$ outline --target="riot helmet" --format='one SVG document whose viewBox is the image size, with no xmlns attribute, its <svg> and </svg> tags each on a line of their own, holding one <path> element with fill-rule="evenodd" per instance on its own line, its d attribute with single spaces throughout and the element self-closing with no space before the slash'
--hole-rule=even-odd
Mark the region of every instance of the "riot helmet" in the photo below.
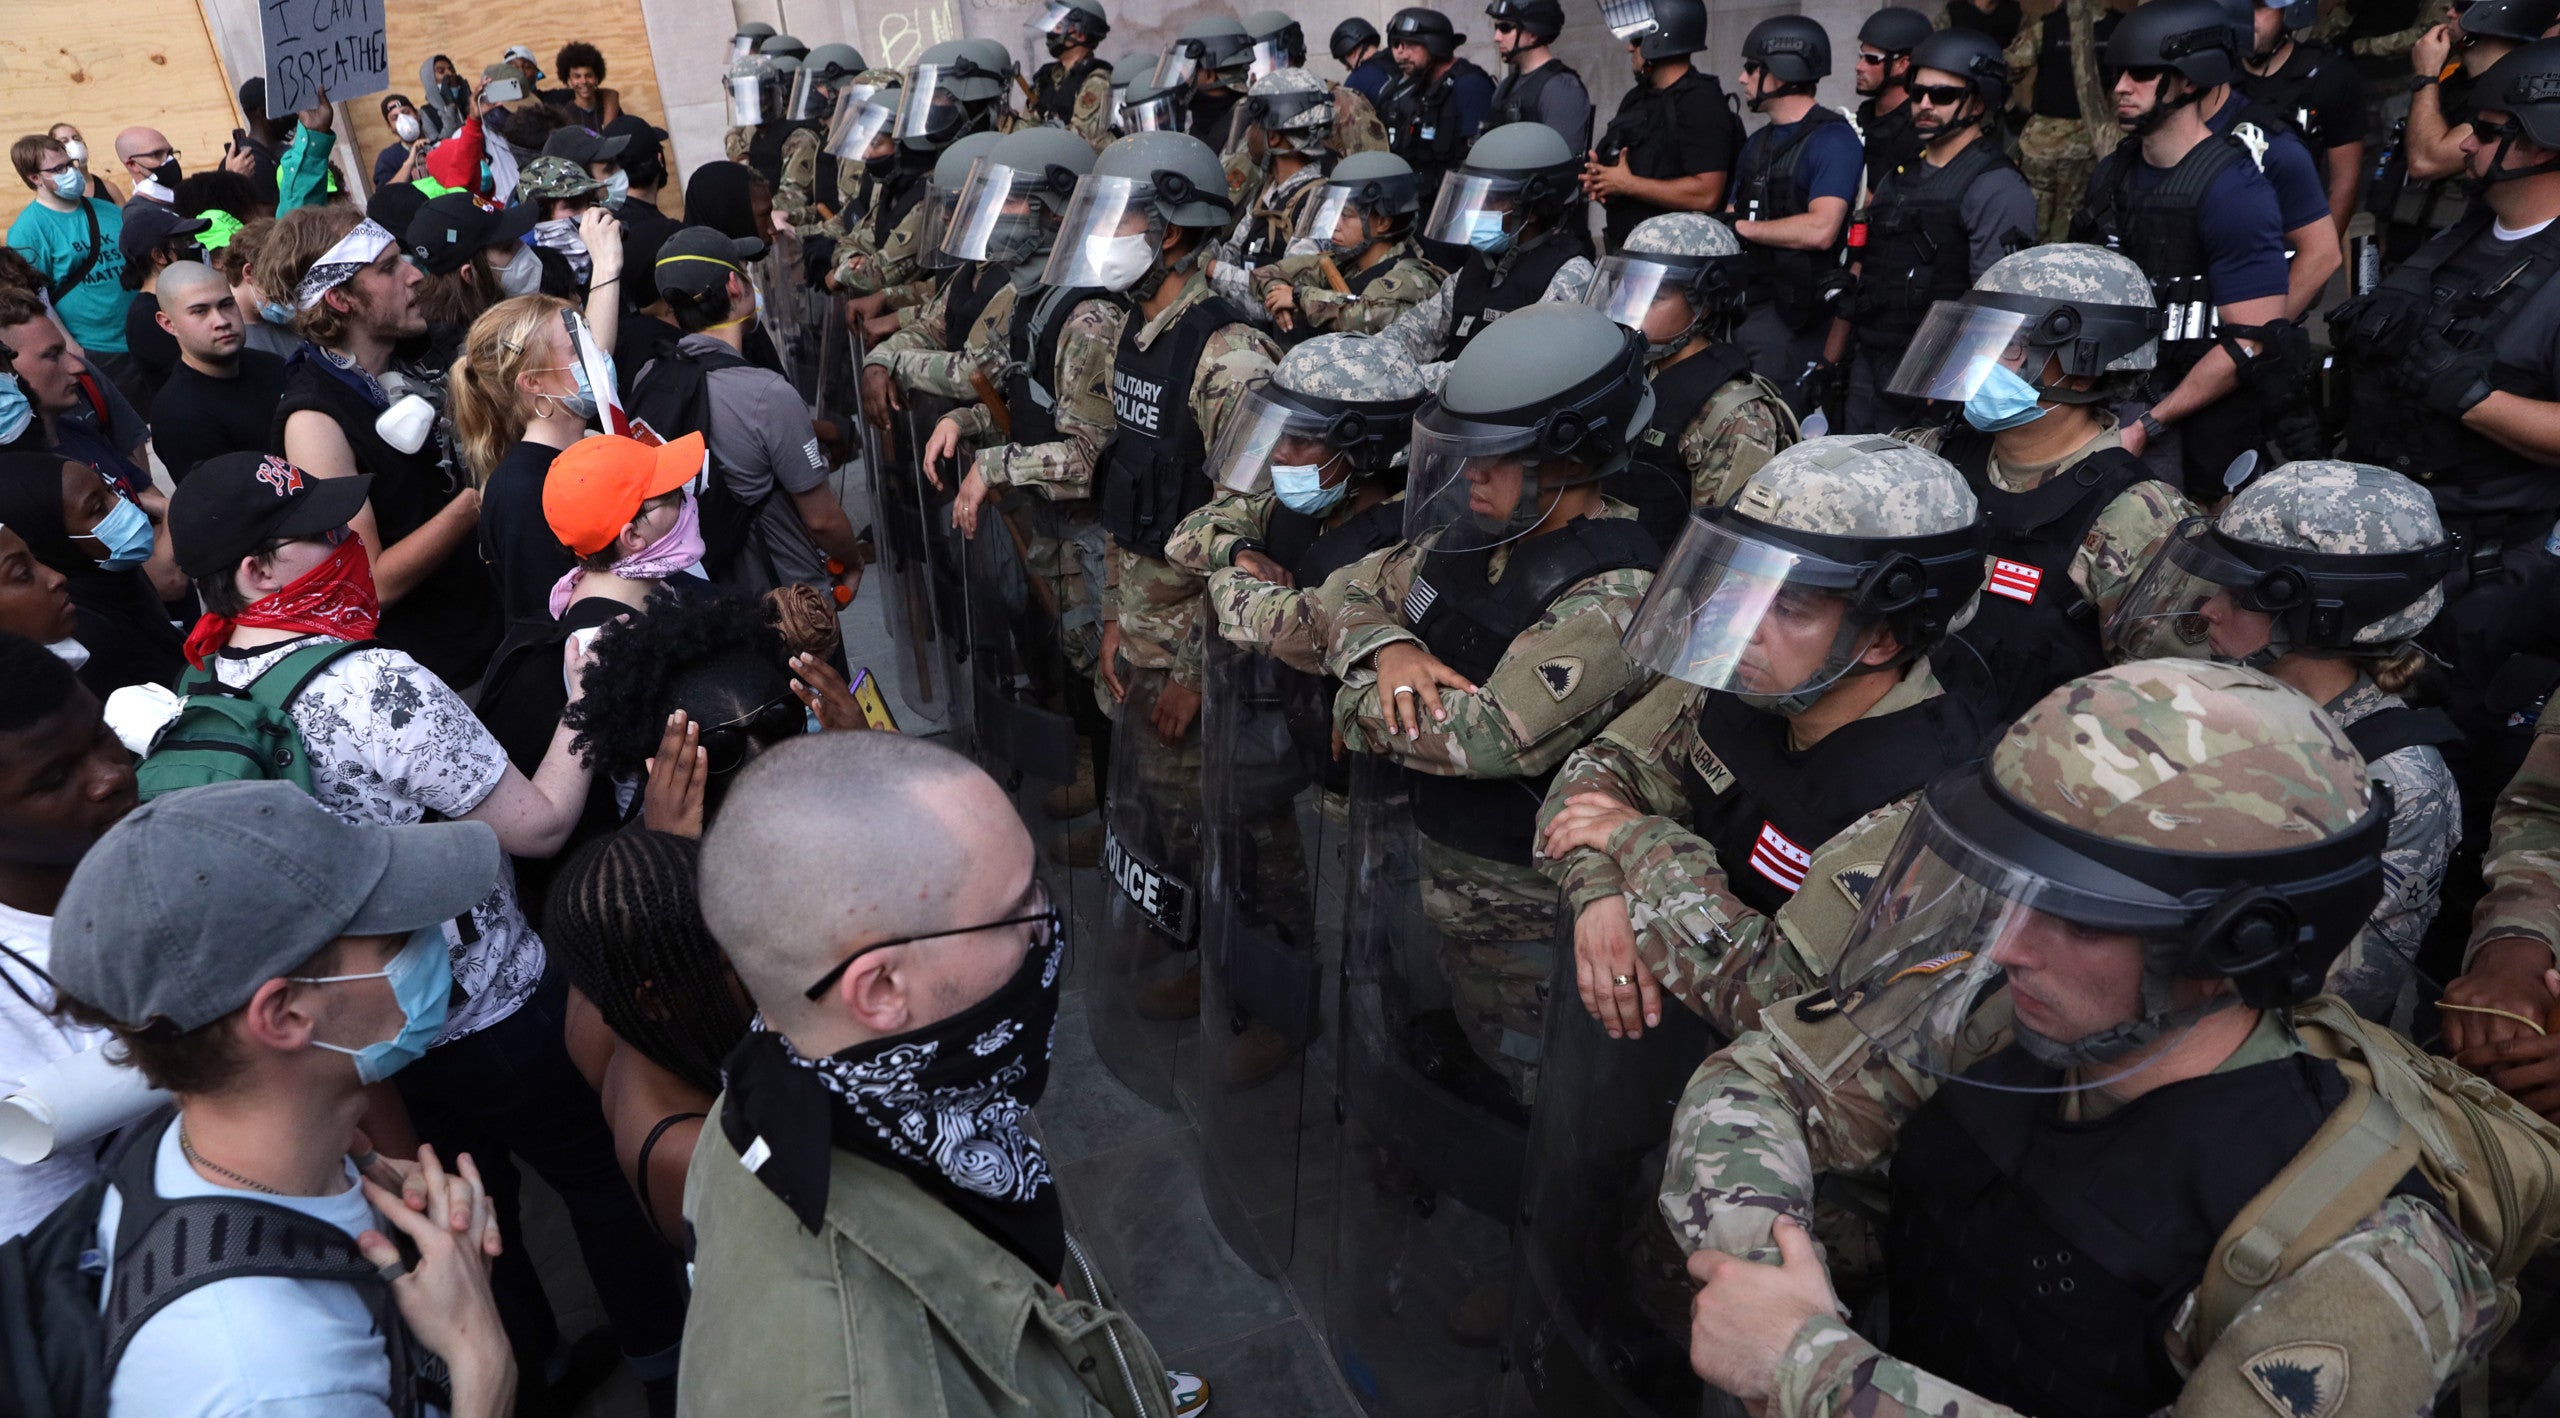
<svg viewBox="0 0 2560 1418">
<path fill-rule="evenodd" d="M 1944 138 L 1969 126 L 1992 123 L 2004 109 L 2010 92 L 2011 73 L 2000 44 L 1977 30 L 1952 28 L 1933 32 L 1912 49 L 1906 87 L 1920 88 L 1919 74 L 1924 69 L 1958 77 L 1980 102 L 1980 112 L 1970 117 L 1961 116 L 1961 103 L 1953 110 L 1935 110 L 1945 114 L 1935 129 L 1919 130 L 1919 113 L 1914 114 L 1915 131 L 1924 143 Z"/>
<path fill-rule="evenodd" d="M 731 63 L 754 54 L 763 40 L 777 33 L 772 26 L 759 21 L 740 24 L 734 32 L 729 45 L 728 58 Z"/>
<path fill-rule="evenodd" d="M 2407 650 L 2440 609 L 2453 551 L 2430 492 L 2399 473 L 2366 464 L 2324 459 L 2289 462 L 2249 482 L 2215 518 L 2188 518 L 2150 561 L 2105 628 L 2110 656 L 2194 656 L 2266 670 L 2292 652 L 2321 657 L 2396 654 Z"/>
<path fill-rule="evenodd" d="M 1560 35 L 1565 23 L 1564 13 L 1560 0 L 1491 0 L 1484 12 L 1498 24 L 1507 23 L 1526 33 L 1535 46 L 1549 45 Z M 1515 51 L 1503 55 L 1506 62 L 1516 62 Z"/>
<path fill-rule="evenodd" d="M 1703 0 L 1601 0 L 1602 19 L 1620 41 L 1638 46 L 1638 56 L 1649 64 L 1684 57 L 1706 48 L 1706 14 Z"/>
<path fill-rule="evenodd" d="M 1165 54 L 1156 76 L 1160 83 L 1225 86 L 1217 77 L 1248 69 L 1252 61 L 1254 42 L 1241 22 L 1232 16 L 1220 14 L 1199 19 L 1186 26 Z"/>
<path fill-rule="evenodd" d="M 915 151 L 936 151 L 961 136 L 988 127 L 1013 77 L 1014 60 L 1001 44 L 991 40 L 958 40 L 932 46 L 924 51 L 908 73 L 898 137 L 901 145 Z"/>
<path fill-rule="evenodd" d="M 1380 45 L 1382 41 L 1379 31 L 1366 19 L 1355 16 L 1338 23 L 1329 38 L 1329 53 L 1337 63 L 1349 67 L 1351 55 L 1362 48 Z"/>
<path fill-rule="evenodd" d="M 1517 242 L 1526 219 L 1537 218 L 1552 228 L 1580 196 L 1578 177 L 1583 162 L 1558 132 L 1543 123 L 1523 122 L 1494 127 L 1480 137 L 1459 166 L 1445 173 L 1424 232 L 1427 239 L 1470 246 L 1488 255 L 1499 255 Z"/>
<path fill-rule="evenodd" d="M 1026 34 L 1035 37 L 1050 58 L 1059 58 L 1070 49 L 1078 47 L 1091 48 L 1109 35 L 1110 28 L 1102 0 L 1047 0 L 1042 9 L 1026 21 Z"/>
<path fill-rule="evenodd" d="M 1680 349 L 1711 324 L 1724 323 L 1739 310 L 1743 294 L 1741 245 L 1727 224 L 1700 212 L 1656 215 L 1636 225 L 1619 251 L 1603 259 L 1584 296 L 1584 303 L 1602 310 L 1618 323 L 1646 337 L 1648 362 L 1657 362 Z M 1665 308 L 1663 303 L 1677 299 L 1682 304 Z"/>
<path fill-rule="evenodd" d="M 1409 234 L 1420 205 L 1420 178 L 1407 160 L 1388 152 L 1357 153 L 1337 163 L 1321 188 L 1302 203 L 1293 239 L 1311 242 L 1338 259 L 1358 256 L 1375 240 L 1397 241 Z M 1360 215 L 1356 235 L 1345 240 L 1340 233 L 1346 218 Z M 1367 217 L 1387 218 L 1387 230 L 1371 234 Z"/>
<path fill-rule="evenodd" d="M 1183 131 L 1186 125 L 1190 85 L 1182 82 L 1168 83 L 1150 81 L 1132 85 L 1121 98 L 1115 128 L 1125 134 Z"/>
<path fill-rule="evenodd" d="M 793 121 L 831 119 L 837 108 L 844 83 L 869 67 L 858 51 L 848 44 L 826 44 L 810 52 L 795 75 L 785 117 Z"/>
<path fill-rule="evenodd" d="M 1881 56 L 1876 89 L 1865 87 L 1866 80 L 1860 76 L 1860 94 L 1871 94 L 1885 87 L 1907 84 L 1910 70 L 1916 67 L 1916 60 L 1900 74 L 1895 73 L 1895 61 L 1909 57 L 1917 46 L 1935 32 L 1928 16 L 1917 10 L 1902 6 L 1888 6 L 1870 15 L 1860 28 L 1857 38 L 1859 64 L 1866 64 L 1866 52 L 1873 51 Z"/>
<path fill-rule="evenodd" d="M 950 144 L 937 157 L 928 181 L 919 231 L 918 248 L 928 269 L 951 269 L 965 260 L 985 260 L 985 254 L 957 255 L 946 248 L 957 208 L 972 169 L 1003 137 L 990 131 L 966 135 Z"/>
<path fill-rule="evenodd" d="M 2006 730 L 1983 761 L 1930 783 L 1871 887 L 1830 974 L 1829 1001 L 1889 1057 L 1933 1073 L 2007 1091 L 2054 1092 L 2101 1086 L 2135 1074 L 2202 1018 L 2232 1004 L 2273 1009 L 2308 1000 L 2381 897 L 2390 809 L 2343 730 L 2307 696 L 2250 668 L 2166 658 L 2110 667 L 2054 689 Z M 2053 1082 L 1964 1073 L 1968 1053 L 1983 1052 L 1974 1012 L 1999 989 L 2009 993 L 2016 1040 L 2039 1064 L 2072 1072 Z"/>
<path fill-rule="evenodd" d="M 1335 115 L 1330 87 L 1303 68 L 1284 68 L 1255 81 L 1238 110 L 1227 147 L 1230 153 L 1243 152 L 1258 138 L 1264 152 L 1291 152 L 1313 157 L 1328 149 Z"/>
<path fill-rule="evenodd" d="M 1265 10 L 1246 17 L 1244 25 L 1255 44 L 1252 78 L 1260 79 L 1283 68 L 1304 67 L 1307 55 L 1305 36 L 1300 22 L 1284 11 Z"/>
<path fill-rule="evenodd" d="M 1885 388 L 1892 395 L 1954 403 L 1971 400 L 1990 378 L 2022 380 L 2041 401 L 2078 404 L 2098 403 L 2118 392 L 2108 374 L 2129 375 L 2156 367 L 2162 319 L 2149 278 L 2132 259 L 2112 250 L 2086 244 L 2054 244 L 2015 253 L 1989 267 L 1965 296 L 1933 304 Z M 2086 388 L 2071 387 L 2073 376 L 2091 381 Z"/>
<path fill-rule="evenodd" d="M 1819 80 L 1831 73 L 1831 50 L 1827 33 L 1817 21 L 1800 15 L 1781 15 L 1762 20 L 1747 34 L 1742 51 L 1746 66 L 1755 65 L 1780 81 L 1783 93 L 1811 93 Z M 1765 102 L 1765 96 L 1753 103 Z"/>
<path fill-rule="evenodd" d="M 2461 10 L 2455 18 L 2465 39 L 2491 38 L 2521 44 L 2538 40 L 2556 23 L 2560 23 L 2560 0 L 2475 0 Z"/>
<path fill-rule="evenodd" d="M 1198 138 L 1178 132 L 1141 132 L 1119 139 L 1105 149 L 1075 187 L 1042 280 L 1056 287 L 1099 286 L 1148 298 L 1168 275 L 1195 267 L 1202 249 L 1197 240 L 1170 268 L 1165 262 L 1164 239 L 1170 228 L 1185 228 L 1201 234 L 1230 224 L 1232 207 L 1218 155 Z"/>
<path fill-rule="evenodd" d="M 1387 27 L 1386 41 L 1390 49 L 1398 45 L 1416 45 L 1422 48 L 1435 65 L 1453 58 L 1457 47 L 1466 42 L 1466 36 L 1457 33 L 1448 17 L 1434 10 L 1412 7 L 1398 10 Z"/>
<path fill-rule="evenodd" d="M 1542 303 L 1515 310 L 1486 326 L 1449 365 L 1442 386 L 1415 414 L 1405 524 L 1406 538 L 1450 553 L 1486 549 L 1525 537 L 1548 515 L 1564 490 L 1623 470 L 1651 419 L 1655 398 L 1644 371 L 1642 339 L 1588 306 Z"/>
<path fill-rule="evenodd" d="M 2560 170 L 2560 40 L 2537 40 L 2520 46 L 2491 65 L 2472 86 L 2474 136 L 2485 142 L 2496 132 L 2494 156 L 2482 181 L 2488 185 Z M 2508 167 L 2507 160 L 2518 133 L 2554 156 L 2526 167 Z M 2487 120 L 2488 113 L 2507 113 L 2513 124 L 2501 131 Z"/>
<path fill-rule="evenodd" d="M 757 45 L 757 53 L 804 62 L 810 48 L 797 38 L 786 33 L 774 33 L 763 38 Z"/>
<path fill-rule="evenodd" d="M 1374 336 L 1325 333 L 1296 346 L 1267 377 L 1249 387 L 1236 417 L 1228 419 L 1210 456 L 1209 472 L 1221 490 L 1248 495 L 1272 490 L 1284 505 L 1307 515 L 1320 515 L 1339 503 L 1354 477 L 1392 477 L 1411 439 L 1412 418 L 1428 393 L 1418 366 L 1400 346 Z"/>
<path fill-rule="evenodd" d="M 2230 83 L 2238 65 L 2230 21 L 2216 0 L 2150 0 L 2122 18 L 2109 40 L 2105 58 L 2109 69 L 2152 73 L 2156 100 L 2152 108 L 2132 125 L 2131 131 L 2138 136 L 2153 131 L 2176 109 L 2195 103 L 2208 90 Z M 2186 91 L 2174 97 L 2166 96 L 2161 87 L 2170 71 L 2187 80 Z"/>
<path fill-rule="evenodd" d="M 885 139 L 894 143 L 896 122 L 903 109 L 903 76 L 895 70 L 869 69 L 857 75 L 839 91 L 836 110 L 827 133 L 824 150 L 840 162 L 864 162 L 871 157 L 874 144 Z M 880 154 L 884 160 L 894 153 L 893 146 Z"/>
<path fill-rule="evenodd" d="M 1089 143 L 1067 129 L 1034 126 L 1009 135 L 975 135 L 954 146 L 955 150 L 985 138 L 990 140 L 982 155 L 973 163 L 960 190 L 939 249 L 953 261 L 986 261 L 1013 269 L 1051 250 L 1079 180 L 1093 169 L 1097 157 Z"/>
<path fill-rule="evenodd" d="M 784 71 L 773 56 L 750 53 L 730 62 L 724 80 L 727 99 L 727 119 L 732 126 L 749 127 L 769 121 L 781 113 L 788 93 L 788 83 Z"/>
<path fill-rule="evenodd" d="M 1693 513 L 1630 625 L 1625 642 L 1634 657 L 1684 682 L 1731 693 L 1755 710 L 1801 715 L 1844 679 L 1914 663 L 1968 618 L 1982 583 L 1990 526 L 1963 474 L 1934 453 L 1882 435 L 1809 438 L 1782 452 L 1753 474 L 1728 506 Z"/>
</svg>

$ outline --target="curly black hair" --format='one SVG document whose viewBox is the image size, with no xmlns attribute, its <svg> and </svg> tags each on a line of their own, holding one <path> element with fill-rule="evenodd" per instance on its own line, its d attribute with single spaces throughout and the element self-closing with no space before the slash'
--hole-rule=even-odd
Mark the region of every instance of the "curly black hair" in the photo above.
<svg viewBox="0 0 2560 1418">
<path fill-rule="evenodd" d="M 580 67 L 592 68 L 599 83 L 607 76 L 606 62 L 599 48 L 591 43 L 580 41 L 572 41 L 562 46 L 555 58 L 554 71 L 560 83 L 566 84 L 571 70 Z"/>
<path fill-rule="evenodd" d="M 174 191 L 176 209 L 182 216 L 193 218 L 212 210 L 220 210 L 245 223 L 265 205 L 254 182 L 246 176 L 222 168 L 185 175 Z"/>
<path fill-rule="evenodd" d="M 696 883 L 700 852 L 695 840 L 635 827 L 601 837 L 575 852 L 550 888 L 543 937 L 581 993 L 594 1003 L 613 1032 L 659 1066 L 708 1094 L 720 1090 L 720 1065 L 747 1030 L 752 1011 L 701 915 Z"/>
<path fill-rule="evenodd" d="M 647 612 L 606 626 L 594 645 L 594 660 L 584 674 L 582 697 L 568 708 L 562 720 L 577 733 L 572 746 L 598 773 L 615 776 L 637 775 L 659 746 L 668 714 L 680 708 L 705 728 L 730 722 L 791 696 L 786 651 L 760 600 L 726 592 L 654 597 Z"/>
</svg>

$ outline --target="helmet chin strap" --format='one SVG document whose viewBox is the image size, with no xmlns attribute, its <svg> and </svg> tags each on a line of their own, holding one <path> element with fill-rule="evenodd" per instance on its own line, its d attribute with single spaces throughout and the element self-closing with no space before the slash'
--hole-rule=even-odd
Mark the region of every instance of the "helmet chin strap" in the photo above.
<svg viewBox="0 0 2560 1418">
<path fill-rule="evenodd" d="M 2013 1034 L 2018 1044 L 2039 1062 L 2056 1069 L 2086 1069 L 2108 1065 L 2177 1031 L 2182 1032 L 2206 1017 L 2238 1001 L 2237 994 L 2226 991 L 2193 1006 L 2177 1007 L 2171 999 L 2167 980 L 2146 968 L 2141 985 L 2143 1015 L 2069 1043 L 2037 1033 L 2022 1022 L 2013 1022 Z M 2112 1082 L 2127 1075 L 2119 1074 L 2103 1081 Z M 2151 1066 L 2147 1061 L 2132 1072 Z"/>
<path fill-rule="evenodd" d="M 2197 104 L 2203 94 L 2203 88 L 2190 82 L 2185 93 L 2175 98 L 2163 97 L 2161 91 L 2167 83 L 2169 76 L 2165 74 L 2155 81 L 2154 90 L 2155 102 L 2151 109 L 2136 120 L 2131 134 L 2137 138 L 2146 136 L 2158 130 L 2177 110 Z"/>
<path fill-rule="evenodd" d="M 2483 191 L 2500 183 L 2535 176 L 2560 170 L 2560 155 L 2549 158 L 2542 163 L 2520 168 L 2507 168 L 2506 160 L 2516 136 L 2511 132 L 2499 140 L 2489 170 L 2480 178 L 2471 181 L 2474 191 Z"/>
</svg>

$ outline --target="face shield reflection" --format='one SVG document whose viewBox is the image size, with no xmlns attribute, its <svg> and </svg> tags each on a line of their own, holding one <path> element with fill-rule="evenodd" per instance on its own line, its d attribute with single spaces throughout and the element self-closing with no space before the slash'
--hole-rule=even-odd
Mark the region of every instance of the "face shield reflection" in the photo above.
<svg viewBox="0 0 2560 1418">
<path fill-rule="evenodd" d="M 1209 457 L 1209 469 L 1213 482 L 1223 490 L 1243 494 L 1259 493 L 1272 488 L 1274 467 L 1318 468 L 1323 482 L 1334 485 L 1351 475 L 1343 452 L 1331 446 L 1327 438 L 1336 418 L 1300 405 L 1265 381 L 1250 388 L 1236 416 L 1229 419 Z"/>
<path fill-rule="evenodd" d="M 883 89 L 867 85 L 852 87 L 840 96 L 825 147 L 828 154 L 843 162 L 862 162 L 875 141 L 890 132 L 899 113 L 901 91 L 895 87 Z"/>
<path fill-rule="evenodd" d="M 1616 324 L 1645 334 L 1646 319 L 1660 300 L 1680 300 L 1685 324 L 1687 307 L 1685 278 L 1666 265 L 1637 256 L 1614 255 L 1604 259 L 1584 295 L 1582 303 L 1604 311 Z"/>
<path fill-rule="evenodd" d="M 1118 278 L 1132 258 L 1132 246 L 1141 262 L 1152 239 L 1146 213 L 1138 204 L 1139 184 L 1132 178 L 1089 174 L 1079 180 L 1041 278 L 1052 287 L 1104 286 L 1123 289 L 1129 281 Z"/>
<path fill-rule="evenodd" d="M 2263 573 L 2222 553 L 2215 543 L 2208 518 L 2197 517 L 2184 520 L 2147 565 L 2104 628 L 2102 637 L 2111 657 L 2119 659 L 2182 656 L 2238 663 L 2268 646 L 2275 627 L 2271 615 L 2250 603 L 2255 598 L 2245 589 L 2254 587 Z"/>
<path fill-rule="evenodd" d="M 839 79 L 820 77 L 820 71 L 804 65 L 794 76 L 786 118 L 792 121 L 810 120 L 832 116 L 836 102 L 834 90 Z"/>
<path fill-rule="evenodd" d="M 1122 103 L 1120 128 L 1123 133 L 1181 131 L 1182 117 L 1178 99 L 1175 94 L 1169 92 L 1152 94 L 1140 99 L 1126 100 Z"/>
<path fill-rule="evenodd" d="M 2027 340 L 2036 318 L 2019 312 L 1944 300 L 1931 306 L 1885 390 L 1906 397 L 1960 403 L 1972 397 L 1994 364 L 2004 364 L 2032 383 L 2040 379 L 2044 370 L 2025 370 L 2030 347 Z"/>
<path fill-rule="evenodd" d="M 1882 635 L 1882 619 L 1853 610 L 1861 570 L 1743 534 L 1721 522 L 1694 516 L 1658 572 L 1624 639 L 1637 659 L 1689 684 L 1763 698 L 1819 694 L 1848 674 Z"/>
<path fill-rule="evenodd" d="M 948 256 L 961 261 L 999 260 L 1010 264 L 1039 249 L 1046 241 L 1035 194 L 1051 181 L 1047 172 L 1014 168 L 983 157 L 975 161 L 959 193 L 941 246 Z"/>
<path fill-rule="evenodd" d="M 1471 173 L 1461 170 L 1446 175 L 1423 233 L 1428 239 L 1461 246 L 1478 234 L 1500 229 L 1526 182 L 1517 176 Z"/>
</svg>

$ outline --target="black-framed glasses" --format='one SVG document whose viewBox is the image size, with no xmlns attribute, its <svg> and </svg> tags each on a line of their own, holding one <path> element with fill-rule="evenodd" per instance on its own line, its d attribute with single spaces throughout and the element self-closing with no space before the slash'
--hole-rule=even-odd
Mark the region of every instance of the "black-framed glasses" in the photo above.
<svg viewBox="0 0 2560 1418">
<path fill-rule="evenodd" d="M 2469 126 L 2480 147 L 2487 148 L 2523 135 L 2523 130 L 2519 121 L 2511 118 L 2503 122 L 2487 120 L 2475 115 Z"/>
<path fill-rule="evenodd" d="M 1964 85 L 1930 85 L 1926 86 L 1913 86 L 1908 90 L 1909 98 L 1916 103 L 1926 103 L 1938 106 L 1953 107 L 1961 105 L 1970 94 L 1970 90 Z"/>
<path fill-rule="evenodd" d="M 1742 71 L 1746 76 L 1759 74 L 1765 71 L 1765 67 L 1759 60 L 1745 60 L 1741 67 Z"/>
<path fill-rule="evenodd" d="M 1044 949 L 1056 941 L 1062 920 L 1049 885 L 1035 873 L 1031 884 L 1032 898 L 1039 909 L 999 920 L 943 930 L 919 933 L 872 942 L 854 951 L 804 991 L 804 998 L 813 1003 L 826 994 L 861 956 L 889 947 L 957 936 L 1021 925 L 1038 925 L 1030 941 L 1032 949 Z"/>
<path fill-rule="evenodd" d="M 1497 20 L 1492 23 L 1491 28 L 1496 35 L 1507 35 L 1519 31 L 1519 26 L 1512 22 L 1504 20 Z"/>
<path fill-rule="evenodd" d="M 774 743 L 806 731 L 806 707 L 794 696 L 788 695 L 731 720 L 702 730 L 697 743 L 705 752 L 708 772 L 716 777 L 736 771 L 749 757 L 751 743 Z"/>
</svg>

